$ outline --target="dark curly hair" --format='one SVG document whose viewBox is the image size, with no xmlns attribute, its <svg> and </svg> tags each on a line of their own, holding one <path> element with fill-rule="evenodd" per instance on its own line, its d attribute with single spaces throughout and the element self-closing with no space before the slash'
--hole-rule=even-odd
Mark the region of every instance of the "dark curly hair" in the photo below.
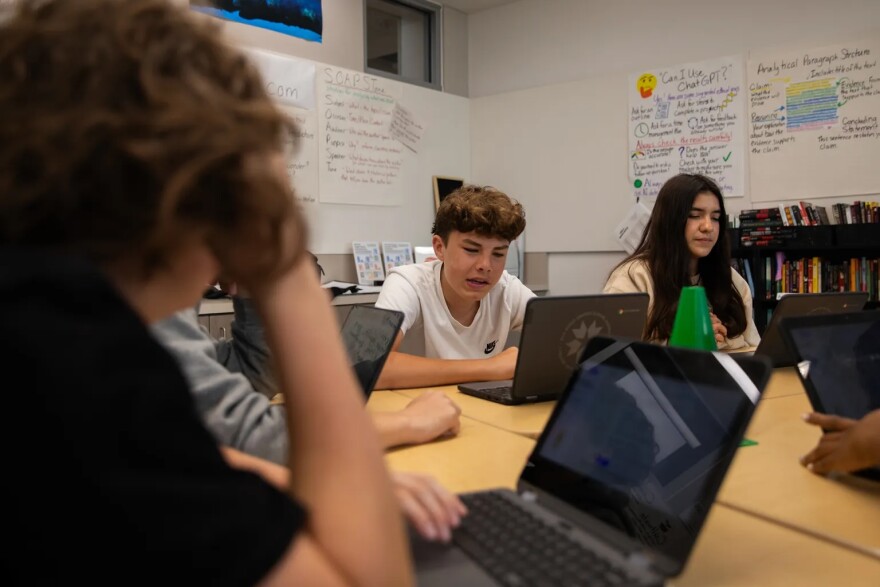
<svg viewBox="0 0 880 587">
<path fill-rule="evenodd" d="M 144 278 L 162 266 L 185 239 L 200 238 L 213 250 L 226 273 L 237 278 L 278 273 L 293 263 L 304 249 L 305 229 L 279 160 L 284 140 L 292 134 L 292 126 L 267 95 L 258 72 L 241 53 L 225 43 L 217 24 L 167 0 L 23 0 L 0 32 L 0 244 L 57 248 L 86 257 L 102 266 L 122 261 L 133 264 Z"/>
<path fill-rule="evenodd" d="M 448 195 L 439 206 L 432 229 L 432 233 L 440 236 L 445 244 L 451 231 L 474 232 L 483 236 L 495 237 L 509 241 L 515 240 L 524 230 L 526 223 L 524 210 L 521 204 L 495 188 L 470 185 L 464 185 Z"/>
</svg>

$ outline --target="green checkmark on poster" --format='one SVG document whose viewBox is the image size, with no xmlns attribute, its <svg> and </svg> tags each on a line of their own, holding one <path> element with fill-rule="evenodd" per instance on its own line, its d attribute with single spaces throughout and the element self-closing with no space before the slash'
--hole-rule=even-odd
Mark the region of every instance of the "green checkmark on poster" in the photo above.
<svg viewBox="0 0 880 587">
<path fill-rule="evenodd" d="M 732 152 L 730 152 L 725 156 L 723 156 L 723 159 L 725 162 L 728 161 L 732 154 Z"/>
<path fill-rule="evenodd" d="M 758 444 L 758 442 L 745 438 L 740 442 L 740 447 L 754 446 Z"/>
</svg>

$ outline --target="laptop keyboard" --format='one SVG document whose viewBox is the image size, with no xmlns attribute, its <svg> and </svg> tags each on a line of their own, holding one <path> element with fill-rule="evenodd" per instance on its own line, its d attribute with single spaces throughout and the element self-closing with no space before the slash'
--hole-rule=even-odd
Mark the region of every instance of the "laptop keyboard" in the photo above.
<svg viewBox="0 0 880 587">
<path fill-rule="evenodd" d="M 583 586 L 626 585 L 631 583 L 624 572 L 615 569 L 607 562 L 522 506 L 507 494 L 495 492 L 483 492 L 461 496 L 469 511 L 453 534 L 453 541 L 501 584 L 511 586 Z"/>
</svg>

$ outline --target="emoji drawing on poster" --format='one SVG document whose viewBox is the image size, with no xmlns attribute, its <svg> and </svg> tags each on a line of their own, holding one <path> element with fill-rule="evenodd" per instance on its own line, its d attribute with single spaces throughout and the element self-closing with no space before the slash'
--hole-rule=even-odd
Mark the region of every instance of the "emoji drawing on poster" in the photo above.
<svg viewBox="0 0 880 587">
<path fill-rule="evenodd" d="M 657 79 L 652 73 L 644 73 L 637 80 L 636 86 L 642 98 L 650 98 L 657 84 Z"/>
</svg>

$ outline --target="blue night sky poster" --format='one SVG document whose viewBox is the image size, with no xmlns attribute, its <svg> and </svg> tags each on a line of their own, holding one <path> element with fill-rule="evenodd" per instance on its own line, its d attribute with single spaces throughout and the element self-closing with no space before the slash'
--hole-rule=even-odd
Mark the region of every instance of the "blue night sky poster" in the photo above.
<svg viewBox="0 0 880 587">
<path fill-rule="evenodd" d="M 224 19 L 249 25 L 264 28 L 318 43 L 322 42 L 323 18 L 321 0 L 214 0 L 211 6 L 192 5 L 193 9 Z"/>
</svg>

